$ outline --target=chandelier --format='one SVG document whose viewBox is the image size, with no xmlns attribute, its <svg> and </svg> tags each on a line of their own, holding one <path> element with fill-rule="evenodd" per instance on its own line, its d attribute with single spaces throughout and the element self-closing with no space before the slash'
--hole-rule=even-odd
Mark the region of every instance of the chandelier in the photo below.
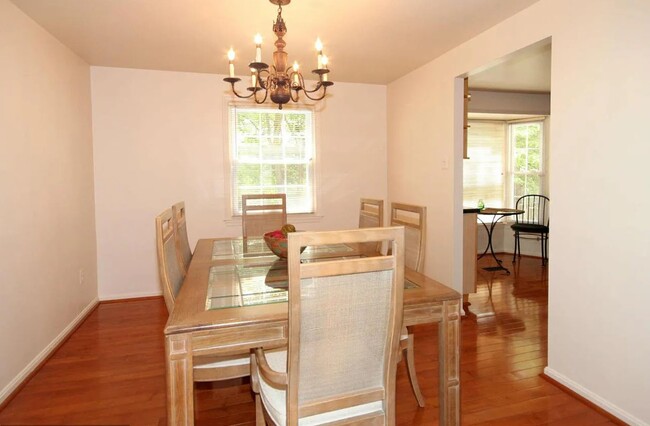
<svg viewBox="0 0 650 426">
<path fill-rule="evenodd" d="M 288 101 L 298 102 L 301 90 L 309 100 L 318 101 L 325 97 L 327 88 L 335 83 L 328 80 L 328 59 L 323 53 L 323 46 L 319 38 L 316 42 L 316 49 L 318 53 L 317 62 L 317 68 L 311 71 L 318 76 L 318 81 L 311 90 L 306 89 L 303 75 L 299 70 L 299 66 L 296 61 L 290 69 L 287 65 L 288 61 L 287 54 L 284 50 L 286 43 L 283 38 L 287 32 L 287 28 L 281 14 L 283 5 L 289 4 L 291 0 L 268 0 L 273 4 L 278 6 L 278 14 L 273 26 L 273 31 L 277 37 L 275 44 L 276 50 L 273 54 L 273 64 L 270 66 L 262 61 L 261 56 L 262 37 L 258 34 L 254 38 L 256 49 L 255 61 L 249 64 L 251 75 L 251 85 L 245 90 L 252 92 L 244 96 L 236 91 L 235 84 L 242 79 L 235 77 L 234 64 L 235 54 L 232 48 L 228 51 L 229 69 L 229 77 L 223 79 L 230 84 L 233 92 L 238 98 L 248 99 L 252 97 L 257 104 L 263 104 L 269 95 L 272 102 L 278 104 L 280 110 Z"/>
</svg>

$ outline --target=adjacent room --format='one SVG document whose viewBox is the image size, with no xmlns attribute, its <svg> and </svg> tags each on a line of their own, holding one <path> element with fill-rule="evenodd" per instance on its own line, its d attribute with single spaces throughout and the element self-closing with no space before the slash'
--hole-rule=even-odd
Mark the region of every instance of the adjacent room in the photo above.
<svg viewBox="0 0 650 426">
<path fill-rule="evenodd" d="M 638 0 L 514 0 L 465 2 L 434 0 L 327 2 L 320 0 L 181 1 L 119 0 L 0 0 L 0 188 L 3 199 L 0 259 L 0 424 L 14 425 L 204 425 L 372 423 L 408 425 L 603 424 L 650 425 L 650 323 L 646 307 L 650 297 L 650 274 L 641 266 L 650 261 L 646 161 L 650 149 L 640 125 L 650 93 L 650 3 Z"/>
<path fill-rule="evenodd" d="M 467 136 L 467 153 L 463 161 L 463 206 L 487 209 L 487 214 L 479 214 L 478 254 L 485 256 L 491 248 L 496 252 L 515 253 L 515 239 L 511 226 L 519 221 L 536 222 L 550 229 L 550 215 L 549 154 L 551 150 L 550 114 L 551 100 L 551 40 L 546 40 L 512 53 L 493 64 L 480 67 L 468 77 Z M 541 256 L 541 233 L 528 232 L 520 235 L 517 254 Z M 526 210 L 526 216 L 513 214 L 517 208 Z M 526 202 L 535 202 L 535 208 L 524 208 Z M 539 204 L 540 199 L 531 197 L 545 197 L 546 203 Z"/>
</svg>

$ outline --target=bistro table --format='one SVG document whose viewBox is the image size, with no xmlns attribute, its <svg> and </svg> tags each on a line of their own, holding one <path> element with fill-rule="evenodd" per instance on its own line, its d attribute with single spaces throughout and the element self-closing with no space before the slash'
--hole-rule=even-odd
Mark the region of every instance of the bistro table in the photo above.
<svg viewBox="0 0 650 426">
<path fill-rule="evenodd" d="M 485 250 L 477 259 L 481 259 L 489 250 L 493 258 L 497 262 L 496 266 L 486 267 L 482 268 L 487 271 L 493 271 L 504 270 L 509 276 L 510 271 L 502 265 L 502 260 L 498 259 L 494 251 L 493 244 L 493 232 L 496 225 L 502 218 L 524 213 L 524 210 L 505 208 L 484 208 L 478 212 L 478 218 L 486 229 L 488 237 L 488 243 Z M 480 218 L 480 215 L 487 215 L 491 216 L 490 227 Z"/>
<path fill-rule="evenodd" d="M 197 356 L 210 356 L 244 354 L 257 347 L 271 348 L 286 345 L 288 321 L 286 262 L 272 253 L 261 238 L 199 239 L 184 282 L 165 328 L 167 375 L 167 412 L 169 425 L 193 425 L 194 408 L 193 381 L 193 358 Z M 429 323 L 438 323 L 439 367 L 439 425 L 460 425 L 460 403 L 459 362 L 460 294 L 424 275 L 405 268 L 404 324 L 408 326 Z M 355 246 L 339 244 L 329 246 L 307 247 L 301 258 L 303 262 L 363 255 Z"/>
</svg>

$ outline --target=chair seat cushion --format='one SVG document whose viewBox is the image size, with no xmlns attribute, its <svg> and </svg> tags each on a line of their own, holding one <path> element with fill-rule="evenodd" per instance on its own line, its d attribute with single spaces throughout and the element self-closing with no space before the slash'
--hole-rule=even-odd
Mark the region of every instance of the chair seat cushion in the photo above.
<svg viewBox="0 0 650 426">
<path fill-rule="evenodd" d="M 264 377 L 259 374 L 260 394 L 265 408 L 269 415 L 277 425 L 286 425 L 286 390 L 273 387 L 272 385 L 265 381 Z M 377 401 L 352 407 L 319 414 L 299 419 L 299 425 L 319 425 L 378 411 L 383 411 L 383 406 L 381 401 Z M 280 372 L 286 372 L 286 362 L 287 354 L 286 350 L 279 351 L 265 352 L 267 361 L 270 367 L 274 370 Z"/>
<path fill-rule="evenodd" d="M 519 223 L 511 224 L 511 228 L 515 231 L 521 232 L 538 233 L 549 233 L 549 227 L 544 225 L 535 224 Z"/>
</svg>

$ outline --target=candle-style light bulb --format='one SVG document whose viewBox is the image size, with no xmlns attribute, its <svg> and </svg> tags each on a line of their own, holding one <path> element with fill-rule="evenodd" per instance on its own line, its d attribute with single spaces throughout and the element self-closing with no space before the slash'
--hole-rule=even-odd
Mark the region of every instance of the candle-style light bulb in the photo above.
<svg viewBox="0 0 650 426">
<path fill-rule="evenodd" d="M 292 66 L 294 74 L 293 75 L 293 82 L 294 86 L 299 86 L 299 77 L 298 73 L 299 69 L 299 65 L 297 61 L 294 61 L 293 68 Z"/>
<path fill-rule="evenodd" d="M 251 73 L 251 85 L 252 87 L 256 87 L 257 83 L 257 79 L 256 70 L 253 68 L 250 69 Z"/>
<path fill-rule="evenodd" d="M 233 62 L 235 58 L 235 53 L 233 49 L 231 47 L 229 51 L 228 51 L 227 55 L 229 62 L 229 75 L 232 79 L 234 76 L 234 64 Z"/>
<path fill-rule="evenodd" d="M 322 55 L 322 67 L 323 69 L 327 69 L 328 62 L 328 58 L 326 55 Z M 323 75 L 322 73 L 322 81 L 328 81 L 328 73 L 324 73 Z"/>
<path fill-rule="evenodd" d="M 261 53 L 262 37 L 259 33 L 255 35 L 254 40 L 256 47 L 255 62 L 261 63 Z"/>
<path fill-rule="evenodd" d="M 315 45 L 318 55 L 317 67 L 318 69 L 322 69 L 323 68 L 322 59 L 323 55 L 322 51 L 323 49 L 323 45 L 320 39 L 321 38 L 317 38 Z"/>
</svg>

